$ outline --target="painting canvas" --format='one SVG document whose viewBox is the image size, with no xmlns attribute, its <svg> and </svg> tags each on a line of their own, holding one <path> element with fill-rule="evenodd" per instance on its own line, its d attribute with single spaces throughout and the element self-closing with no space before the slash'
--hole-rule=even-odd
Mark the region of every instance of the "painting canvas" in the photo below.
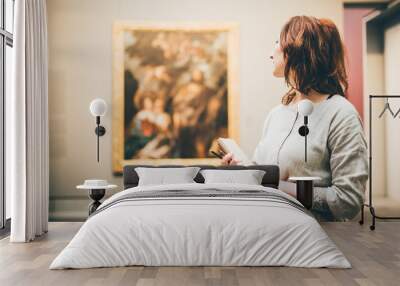
<svg viewBox="0 0 400 286">
<path fill-rule="evenodd" d="M 147 163 L 152 164 L 212 164 L 218 162 L 207 152 L 219 137 L 229 137 L 238 139 L 237 113 L 235 110 L 237 106 L 237 31 L 236 26 L 231 24 L 207 25 L 141 25 L 129 23 L 115 23 L 113 34 L 113 77 L 113 168 L 115 173 L 121 172 L 123 165 Z"/>
</svg>

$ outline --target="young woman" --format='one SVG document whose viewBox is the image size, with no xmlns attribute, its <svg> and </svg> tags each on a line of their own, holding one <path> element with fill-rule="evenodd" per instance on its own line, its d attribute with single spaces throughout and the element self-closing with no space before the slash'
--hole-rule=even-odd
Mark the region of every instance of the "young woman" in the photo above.
<svg viewBox="0 0 400 286">
<path fill-rule="evenodd" d="M 313 212 L 318 219 L 341 221 L 351 219 L 357 215 L 363 202 L 366 183 L 368 176 L 367 146 L 360 118 L 355 108 L 345 97 L 347 82 L 344 57 L 344 48 L 337 28 L 331 20 L 302 16 L 292 17 L 284 26 L 271 59 L 274 65 L 273 76 L 284 77 L 290 89 L 282 98 L 282 103 L 270 111 L 265 121 L 261 139 L 254 153 L 253 161 L 259 164 L 279 164 L 281 175 L 279 189 L 295 196 L 295 184 L 287 181 L 290 176 L 318 176 L 323 180 L 315 182 Z M 304 121 L 297 111 L 297 103 L 303 99 L 310 99 L 314 105 L 314 112 L 309 116 L 308 155 L 307 164 L 304 159 L 304 138 L 297 132 Z M 222 164 L 241 164 L 229 153 L 222 160 Z"/>
</svg>

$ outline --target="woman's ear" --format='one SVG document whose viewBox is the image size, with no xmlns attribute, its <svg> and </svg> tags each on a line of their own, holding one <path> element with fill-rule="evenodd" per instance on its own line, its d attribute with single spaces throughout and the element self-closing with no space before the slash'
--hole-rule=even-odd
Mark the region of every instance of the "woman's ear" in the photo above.
<svg viewBox="0 0 400 286">
<path fill-rule="evenodd" d="M 280 78 L 284 77 L 285 62 L 283 53 L 279 44 L 276 44 L 271 56 L 270 57 L 273 63 L 273 75 L 276 77 Z"/>
</svg>

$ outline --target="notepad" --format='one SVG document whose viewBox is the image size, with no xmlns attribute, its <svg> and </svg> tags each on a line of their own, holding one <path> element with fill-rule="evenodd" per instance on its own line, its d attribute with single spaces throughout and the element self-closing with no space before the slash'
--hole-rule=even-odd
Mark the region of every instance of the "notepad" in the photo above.
<svg viewBox="0 0 400 286">
<path fill-rule="evenodd" d="M 226 155 L 228 153 L 232 153 L 233 154 L 233 158 L 241 163 L 241 164 L 246 165 L 252 165 L 253 163 L 239 146 L 236 142 L 236 141 L 230 138 L 219 138 L 218 137 L 217 142 L 222 152 L 223 151 Z"/>
</svg>

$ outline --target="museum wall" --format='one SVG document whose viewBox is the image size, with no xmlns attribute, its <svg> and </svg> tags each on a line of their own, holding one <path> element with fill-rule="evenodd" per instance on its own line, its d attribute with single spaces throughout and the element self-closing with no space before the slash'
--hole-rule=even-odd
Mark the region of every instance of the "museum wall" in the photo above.
<svg viewBox="0 0 400 286">
<path fill-rule="evenodd" d="M 400 94 L 400 84 L 398 78 L 398 74 L 400 43 L 400 17 L 396 14 L 379 21 L 375 21 L 380 13 L 376 12 L 370 14 L 364 28 L 366 32 L 364 41 L 364 52 L 363 56 L 364 60 L 364 114 L 365 118 L 369 118 L 369 95 L 396 95 Z M 372 165 L 371 169 L 372 175 L 372 192 L 376 205 L 389 205 L 394 203 L 400 198 L 398 190 L 399 180 L 397 172 L 400 166 L 400 152 L 398 146 L 399 139 L 400 141 L 398 120 L 387 114 L 380 118 L 381 113 L 385 106 L 385 100 L 375 98 L 372 102 L 372 112 L 371 117 L 372 121 Z M 390 105 L 395 114 L 400 108 L 400 101 L 397 99 L 390 99 Z M 365 122 L 365 129 L 367 138 L 369 138 L 369 120 Z"/>
<path fill-rule="evenodd" d="M 394 95 L 400 95 L 399 69 L 400 65 L 400 14 L 385 28 L 384 35 L 384 54 L 385 94 Z M 385 120 L 385 133 L 386 155 L 386 181 L 387 179 L 386 191 L 389 198 L 393 199 L 400 200 L 399 184 L 400 180 L 398 175 L 398 171 L 400 167 L 400 152 L 399 148 L 400 136 L 400 131 L 399 120 L 386 115 Z M 391 100 L 391 106 L 396 113 L 400 108 L 400 99 Z"/>
<path fill-rule="evenodd" d="M 206 0 L 65 0 L 49 0 L 47 3 L 48 15 L 49 51 L 50 165 L 50 220 L 80 220 L 86 216 L 88 200 L 86 192 L 76 190 L 75 186 L 89 178 L 103 178 L 122 187 L 122 178 L 113 176 L 112 169 L 112 132 L 111 112 L 107 113 L 102 122 L 107 131 L 101 142 L 100 164 L 96 160 L 95 119 L 89 114 L 89 104 L 93 98 L 101 97 L 107 102 L 111 111 L 112 98 L 112 26 L 115 21 L 126 20 L 135 22 L 160 23 L 200 22 L 205 23 L 233 22 L 239 24 L 240 40 L 240 51 L 238 55 L 239 69 L 239 86 L 240 144 L 247 153 L 251 155 L 260 137 L 264 119 L 270 109 L 277 105 L 286 89 L 283 80 L 274 78 L 271 73 L 272 67 L 269 56 L 282 26 L 292 15 L 313 15 L 319 17 L 329 17 L 342 29 L 343 6 L 342 1 L 328 0 L 282 0 L 278 1 L 270 0 L 222 0 L 218 1 Z"/>
</svg>

